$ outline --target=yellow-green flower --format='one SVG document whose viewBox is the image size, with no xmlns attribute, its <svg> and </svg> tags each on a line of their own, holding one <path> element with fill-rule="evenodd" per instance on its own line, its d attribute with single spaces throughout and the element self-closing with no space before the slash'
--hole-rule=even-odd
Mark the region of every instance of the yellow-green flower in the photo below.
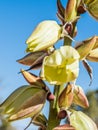
<svg viewBox="0 0 98 130">
<path fill-rule="evenodd" d="M 28 39 L 27 38 L 26 44 L 27 42 L 27 47 L 26 51 L 28 52 L 32 52 L 44 50 L 53 45 L 60 39 L 61 29 L 61 28 L 57 23 L 56 21 L 48 20 L 46 21 L 44 21 L 39 24 Z"/>
<path fill-rule="evenodd" d="M 54 52 L 54 53 L 49 56 L 45 57 L 45 59 L 44 59 L 41 73 L 41 77 L 45 80 L 46 80 L 52 84 L 60 84 L 72 81 L 76 79 L 78 75 L 79 71 L 79 54 L 73 47 L 69 46 L 64 46 L 59 49 L 55 51 Z"/>
<path fill-rule="evenodd" d="M 96 125 L 91 118 L 87 116 L 87 115 L 80 111 L 73 111 L 70 116 L 70 125 L 74 127 L 75 129 L 76 130 L 98 130 Z"/>
</svg>

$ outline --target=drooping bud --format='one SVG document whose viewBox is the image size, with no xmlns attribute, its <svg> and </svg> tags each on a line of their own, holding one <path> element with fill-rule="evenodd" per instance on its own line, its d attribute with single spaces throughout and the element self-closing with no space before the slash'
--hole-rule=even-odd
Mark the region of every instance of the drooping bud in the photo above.
<svg viewBox="0 0 98 130">
<path fill-rule="evenodd" d="M 80 60 L 82 60 L 86 58 L 86 57 L 92 49 L 94 46 L 96 42 L 96 37 L 94 37 L 96 36 L 92 37 L 86 40 L 79 43 L 78 44 L 75 48 L 76 48 L 76 49 L 80 55 Z"/>
<path fill-rule="evenodd" d="M 43 63 L 42 67 L 41 76 L 44 80 L 46 80 L 52 84 L 61 84 L 67 82 L 69 82 L 76 79 L 78 75 L 79 71 L 79 55 L 78 53 L 73 47 L 69 46 L 64 46 L 60 48 L 61 49 L 56 50 L 49 56 L 45 57 Z"/>
<path fill-rule="evenodd" d="M 76 86 L 75 84 L 74 90 L 74 94 L 73 103 L 82 107 L 85 108 L 89 107 L 89 104 L 86 96 L 83 90 L 80 86 Z"/>
<path fill-rule="evenodd" d="M 76 130 L 98 130 L 96 125 L 91 118 L 84 114 L 83 112 L 79 111 L 73 111 L 71 115 L 70 116 L 70 125 L 72 125 L 75 129 Z"/>
<path fill-rule="evenodd" d="M 58 100 L 58 104 L 61 109 L 63 108 L 67 109 L 71 106 L 73 99 L 73 85 L 72 84 L 68 84 L 65 88 L 61 93 Z"/>
<path fill-rule="evenodd" d="M 28 39 L 27 40 L 26 42 L 28 46 L 26 50 L 28 52 L 33 52 L 38 51 L 45 50 L 49 47 L 54 45 L 60 38 L 61 32 L 61 28 L 57 23 L 56 21 L 48 20 L 46 21 L 44 21 L 39 24 Z"/>
<path fill-rule="evenodd" d="M 97 21 L 98 19 L 98 0 L 84 0 L 84 2 L 86 6 L 87 11 L 89 12 L 91 16 L 95 18 Z"/>
</svg>

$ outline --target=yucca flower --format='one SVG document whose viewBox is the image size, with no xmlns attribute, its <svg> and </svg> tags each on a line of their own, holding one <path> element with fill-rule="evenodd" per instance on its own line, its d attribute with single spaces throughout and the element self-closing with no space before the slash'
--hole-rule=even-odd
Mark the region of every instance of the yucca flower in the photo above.
<svg viewBox="0 0 98 130">
<path fill-rule="evenodd" d="M 50 20 L 46 20 L 48 21 L 44 21 L 39 24 L 35 29 L 31 35 L 27 40 L 26 43 L 27 43 L 27 47 L 26 51 L 29 52 L 33 52 L 38 51 L 45 50 L 49 47 L 54 45 L 60 38 L 61 30 L 62 30 L 60 26 L 58 25 L 56 21 Z"/>
<path fill-rule="evenodd" d="M 69 46 L 64 46 L 59 49 L 55 51 L 54 52 L 54 53 L 49 56 L 46 56 L 44 59 L 42 67 L 41 76 L 44 80 L 46 80 L 52 84 L 61 84 L 67 82 L 69 82 L 76 79 L 78 75 L 79 71 L 79 54 L 73 47 Z"/>
</svg>

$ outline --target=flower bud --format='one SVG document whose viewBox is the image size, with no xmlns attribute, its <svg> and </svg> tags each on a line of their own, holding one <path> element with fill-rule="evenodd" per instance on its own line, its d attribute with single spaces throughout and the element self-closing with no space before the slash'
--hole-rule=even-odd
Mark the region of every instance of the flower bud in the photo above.
<svg viewBox="0 0 98 130">
<path fill-rule="evenodd" d="M 84 2 L 86 6 L 87 11 L 89 12 L 91 16 L 93 16 L 97 21 L 98 19 L 98 0 L 84 0 Z"/>
<path fill-rule="evenodd" d="M 35 116 L 39 114 L 39 113 L 42 109 L 46 100 L 47 94 L 48 93 L 44 90 L 37 87 L 33 85 L 31 86 L 23 86 L 14 91 L 4 102 L 5 103 L 2 103 L 0 107 L 3 108 L 3 113 L 7 115 L 8 115 L 8 120 L 10 120 L 11 121 L 20 119 L 30 117 L 34 118 Z"/>
<path fill-rule="evenodd" d="M 80 60 L 82 60 L 86 58 L 86 57 L 92 49 L 94 46 L 96 42 L 96 37 L 94 37 L 96 36 L 92 37 L 86 40 L 79 43 L 78 44 L 75 48 L 76 48 L 76 49 L 80 55 Z"/>
<path fill-rule="evenodd" d="M 98 48 L 91 50 L 89 54 L 86 58 L 88 60 L 94 62 L 98 62 Z"/>
<path fill-rule="evenodd" d="M 69 22 L 70 21 L 74 20 L 76 18 L 77 14 L 77 0 L 68 0 L 67 6 L 65 12 L 65 21 Z"/>
<path fill-rule="evenodd" d="M 91 61 L 94 62 L 98 62 L 98 36 L 96 36 L 96 41 L 94 46 L 87 56 L 86 59 Z"/>
<path fill-rule="evenodd" d="M 71 115 L 70 116 L 70 125 L 72 125 L 75 129 L 76 130 L 98 130 L 96 125 L 91 118 L 84 114 L 83 112 L 79 111 L 73 111 Z"/>
<path fill-rule="evenodd" d="M 76 86 L 75 84 L 74 93 L 73 103 L 82 107 L 85 108 L 89 107 L 89 104 L 86 96 L 83 90 L 80 86 Z"/>
<path fill-rule="evenodd" d="M 50 56 L 46 56 L 44 59 L 41 72 L 41 77 L 45 80 L 46 80 L 52 84 L 60 84 L 72 81 L 76 79 L 78 75 L 79 71 L 79 55 L 78 53 L 73 47 L 69 46 L 64 46 L 59 49 L 54 51 Z"/>
<path fill-rule="evenodd" d="M 27 40 L 26 42 L 28 46 L 26 50 L 28 52 L 33 52 L 38 51 L 45 50 L 49 47 L 54 45 L 60 38 L 61 31 L 61 27 L 58 25 L 56 21 L 48 20 L 46 21 L 44 21 L 39 24 L 28 39 Z"/>
<path fill-rule="evenodd" d="M 58 100 L 58 104 L 61 109 L 64 108 L 68 109 L 71 105 L 73 100 L 73 93 L 72 89 L 73 91 L 72 86 L 73 88 L 72 84 L 68 84 L 65 88 L 61 93 Z"/>
</svg>

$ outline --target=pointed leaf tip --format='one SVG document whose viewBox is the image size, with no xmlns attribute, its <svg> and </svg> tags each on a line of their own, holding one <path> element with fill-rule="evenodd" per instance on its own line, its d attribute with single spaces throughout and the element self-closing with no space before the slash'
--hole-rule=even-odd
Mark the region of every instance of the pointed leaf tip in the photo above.
<svg viewBox="0 0 98 130">
<path fill-rule="evenodd" d="M 92 69 L 90 65 L 88 64 L 87 60 L 83 60 L 82 62 L 90 77 L 90 82 L 89 87 L 92 83 L 93 77 Z"/>
</svg>

